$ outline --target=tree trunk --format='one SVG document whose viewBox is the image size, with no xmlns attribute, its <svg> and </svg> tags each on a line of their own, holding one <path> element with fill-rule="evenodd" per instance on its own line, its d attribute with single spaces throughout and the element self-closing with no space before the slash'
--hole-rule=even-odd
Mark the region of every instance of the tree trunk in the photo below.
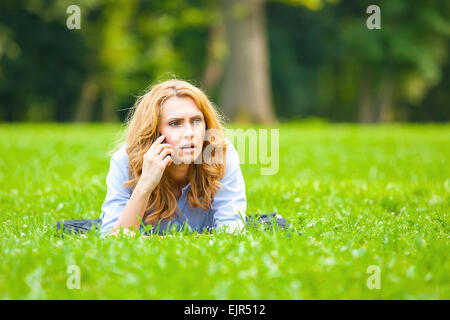
<svg viewBox="0 0 450 320">
<path fill-rule="evenodd" d="M 390 76 L 386 76 L 381 79 L 379 94 L 379 105 L 378 122 L 391 122 L 394 120 L 394 116 L 392 104 L 393 88 L 393 82 Z"/>
<path fill-rule="evenodd" d="M 89 122 L 92 118 L 96 100 L 98 96 L 99 89 L 96 80 L 92 77 L 90 77 L 84 82 L 81 93 L 81 98 L 77 108 L 74 120 L 76 122 Z"/>
<path fill-rule="evenodd" d="M 275 123 L 276 119 L 272 106 L 272 100 L 268 54 L 267 37 L 264 4 L 264 0 L 221 0 L 221 4 L 224 15 L 224 21 L 228 54 L 225 73 L 225 80 L 221 94 L 221 103 L 224 113 L 231 119 L 237 121 L 268 123 Z"/>
<path fill-rule="evenodd" d="M 101 118 L 102 122 L 117 122 L 120 120 L 119 119 L 116 108 L 116 99 L 115 95 L 110 91 L 112 90 L 105 90 L 105 91 L 102 98 L 102 109 Z"/>
<path fill-rule="evenodd" d="M 369 74 L 364 73 L 360 81 L 360 85 L 358 103 L 358 121 L 362 123 L 371 123 L 375 121 L 375 114 L 373 96 L 373 91 L 371 78 Z"/>
<path fill-rule="evenodd" d="M 213 90 L 218 84 L 223 74 L 223 64 L 225 40 L 225 33 L 223 23 L 223 21 L 215 21 L 210 28 L 210 30 L 207 47 L 207 64 L 203 76 L 203 82 L 205 89 L 209 92 Z"/>
</svg>

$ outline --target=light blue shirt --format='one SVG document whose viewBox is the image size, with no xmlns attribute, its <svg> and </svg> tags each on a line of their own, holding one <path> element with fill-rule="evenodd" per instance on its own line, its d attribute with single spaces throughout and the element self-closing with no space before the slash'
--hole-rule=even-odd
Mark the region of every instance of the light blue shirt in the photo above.
<svg viewBox="0 0 450 320">
<path fill-rule="evenodd" d="M 176 217 L 171 220 L 167 219 L 160 220 L 158 232 L 161 236 L 164 231 L 173 227 L 180 231 L 186 228 L 202 233 L 206 227 L 209 231 L 213 228 L 219 231 L 234 232 L 235 230 L 242 231 L 245 225 L 246 199 L 245 185 L 239 162 L 239 156 L 234 146 L 227 139 L 226 170 L 224 177 L 220 181 L 223 185 L 215 195 L 209 210 L 204 210 L 199 207 L 190 208 L 187 199 L 187 194 L 190 187 L 190 183 L 183 188 L 180 198 L 177 200 L 178 206 L 182 214 L 181 216 L 175 211 Z M 119 219 L 132 193 L 132 189 L 123 185 L 124 182 L 129 180 L 128 173 L 128 156 L 126 152 L 127 144 L 124 144 L 119 150 L 114 153 L 110 161 L 110 168 L 106 178 L 107 191 L 105 200 L 102 206 L 102 211 L 100 219 L 102 219 L 101 232 L 101 238 L 105 237 L 111 230 L 116 221 Z M 156 233 L 157 225 L 150 233 Z M 141 224 L 141 232 L 145 231 Z"/>
</svg>

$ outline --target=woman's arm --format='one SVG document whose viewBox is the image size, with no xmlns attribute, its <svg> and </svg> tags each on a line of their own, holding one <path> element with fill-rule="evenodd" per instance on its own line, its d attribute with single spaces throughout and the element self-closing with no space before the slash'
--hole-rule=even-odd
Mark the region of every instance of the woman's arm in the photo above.
<svg viewBox="0 0 450 320">
<path fill-rule="evenodd" d="M 165 137 L 162 135 L 155 140 L 155 141 L 144 155 L 142 173 L 137 184 L 120 217 L 115 223 L 112 229 L 112 233 L 116 233 L 120 230 L 120 226 L 126 229 L 134 229 L 138 231 L 140 226 L 140 222 L 143 217 L 149 197 L 159 183 L 163 173 L 168 165 L 172 163 L 171 155 L 173 154 L 173 149 L 170 144 L 162 143 Z"/>
<path fill-rule="evenodd" d="M 140 226 L 140 220 L 142 220 L 144 215 L 147 202 L 153 189 L 143 189 L 139 182 L 138 183 L 126 205 L 123 212 L 112 228 L 111 234 L 115 234 L 117 235 L 120 230 L 120 226 L 126 229 L 132 229 L 139 230 Z M 129 231 L 133 232 L 133 230 L 129 230 Z"/>
</svg>

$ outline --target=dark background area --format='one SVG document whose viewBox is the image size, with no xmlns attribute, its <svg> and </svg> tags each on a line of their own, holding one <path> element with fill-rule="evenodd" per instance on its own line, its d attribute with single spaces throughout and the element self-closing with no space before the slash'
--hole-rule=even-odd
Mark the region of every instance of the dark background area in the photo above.
<svg viewBox="0 0 450 320">
<path fill-rule="evenodd" d="M 450 1 L 440 1 L 342 1 L 295 0 L 277 1 L 248 0 L 242 1 L 171 0 L 145 1 L 131 0 L 125 1 L 10 1 L 0 2 L 0 122 L 32 121 L 81 122 L 121 122 L 138 95 L 152 83 L 174 76 L 190 81 L 204 89 L 219 108 L 234 121 L 271 122 L 274 118 L 282 121 L 298 118 L 320 118 L 335 122 L 441 122 L 450 120 L 449 95 L 450 89 L 448 54 L 450 27 Z M 378 4 L 381 12 L 381 29 L 368 30 L 366 23 L 369 16 L 365 9 L 371 4 Z M 65 11 L 70 4 L 78 5 L 81 12 L 81 29 L 69 29 L 65 23 L 71 15 Z M 253 50 L 246 60 L 240 60 L 248 50 Z M 261 89 L 254 89 L 253 83 L 262 83 Z M 256 39 L 264 40 L 258 48 Z M 265 70 L 256 75 L 254 70 Z"/>
</svg>

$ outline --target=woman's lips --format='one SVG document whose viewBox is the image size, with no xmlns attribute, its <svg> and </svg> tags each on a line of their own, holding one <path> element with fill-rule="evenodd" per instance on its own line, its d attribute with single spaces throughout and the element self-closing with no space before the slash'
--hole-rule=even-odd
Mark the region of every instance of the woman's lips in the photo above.
<svg viewBox="0 0 450 320">
<path fill-rule="evenodd" d="M 186 153 L 193 153 L 195 150 L 195 146 L 193 147 L 182 147 L 181 150 Z"/>
</svg>

